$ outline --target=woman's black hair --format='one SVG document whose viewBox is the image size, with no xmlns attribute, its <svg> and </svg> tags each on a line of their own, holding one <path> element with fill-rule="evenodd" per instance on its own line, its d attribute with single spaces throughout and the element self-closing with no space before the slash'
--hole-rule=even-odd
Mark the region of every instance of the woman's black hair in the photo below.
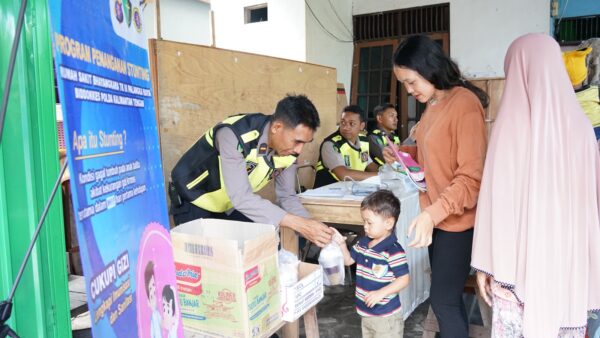
<svg viewBox="0 0 600 338">
<path fill-rule="evenodd" d="M 457 86 L 461 86 L 466 88 L 473 92 L 478 98 L 484 108 L 488 106 L 489 102 L 489 96 L 485 92 L 462 77 L 460 70 L 455 62 L 450 59 L 443 51 L 440 45 L 425 35 L 413 35 L 400 42 L 394 54 L 393 58 L 395 66 L 400 67 L 407 68 L 417 72 L 437 89 L 442 90 L 450 89 Z"/>
</svg>

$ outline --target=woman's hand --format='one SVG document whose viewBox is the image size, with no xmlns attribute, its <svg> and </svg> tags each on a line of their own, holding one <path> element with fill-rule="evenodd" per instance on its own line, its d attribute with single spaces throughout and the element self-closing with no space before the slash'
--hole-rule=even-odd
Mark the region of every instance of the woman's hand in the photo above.
<svg viewBox="0 0 600 338">
<path fill-rule="evenodd" d="M 407 236 L 410 236 L 414 229 L 414 237 L 413 241 L 408 245 L 416 248 L 426 247 L 432 243 L 432 235 L 435 224 L 428 212 L 421 212 L 411 223 L 407 231 Z"/>
<path fill-rule="evenodd" d="M 388 146 L 384 147 L 382 152 L 384 159 L 386 163 L 391 165 L 392 164 L 396 161 L 396 158 L 393 151 L 390 147 L 391 146 Z"/>
<path fill-rule="evenodd" d="M 491 307 L 492 305 L 491 298 L 492 300 L 492 291 L 491 289 L 492 277 L 482 272 L 478 271 L 476 273 L 476 277 L 477 283 L 479 290 L 479 292 L 481 296 L 487 304 Z"/>
</svg>

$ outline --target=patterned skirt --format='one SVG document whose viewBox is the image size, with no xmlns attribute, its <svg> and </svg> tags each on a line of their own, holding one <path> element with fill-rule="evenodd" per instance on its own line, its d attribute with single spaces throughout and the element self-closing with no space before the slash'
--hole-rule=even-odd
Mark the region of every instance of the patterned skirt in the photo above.
<svg viewBox="0 0 600 338">
<path fill-rule="evenodd" d="M 513 293 L 494 281 L 492 285 L 493 302 L 492 338 L 522 338 L 523 304 L 519 302 Z M 585 329 L 561 329 L 558 334 L 558 338 L 583 338 L 585 335 Z"/>
</svg>

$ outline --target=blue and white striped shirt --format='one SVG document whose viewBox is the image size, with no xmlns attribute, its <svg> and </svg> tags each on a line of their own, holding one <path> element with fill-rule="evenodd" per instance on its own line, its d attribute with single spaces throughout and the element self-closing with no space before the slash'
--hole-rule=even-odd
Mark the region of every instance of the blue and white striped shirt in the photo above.
<svg viewBox="0 0 600 338">
<path fill-rule="evenodd" d="M 356 280 L 355 303 L 358 314 L 362 316 L 388 316 L 397 313 L 401 308 L 400 299 L 398 294 L 390 295 L 384 298 L 373 307 L 369 309 L 364 301 L 367 293 L 371 291 L 376 291 L 386 286 L 392 282 L 397 278 L 409 273 L 406 255 L 404 250 L 397 240 L 397 236 L 393 233 L 372 248 L 368 248 L 368 244 L 372 239 L 365 236 L 359 239 L 358 243 L 352 247 L 350 254 L 357 265 L 356 270 Z"/>
</svg>

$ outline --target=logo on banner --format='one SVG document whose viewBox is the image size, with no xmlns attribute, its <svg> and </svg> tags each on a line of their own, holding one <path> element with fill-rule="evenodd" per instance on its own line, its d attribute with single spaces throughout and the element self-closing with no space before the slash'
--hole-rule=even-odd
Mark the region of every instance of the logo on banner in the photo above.
<svg viewBox="0 0 600 338">
<path fill-rule="evenodd" d="M 147 42 L 143 27 L 144 18 L 143 17 L 147 4 L 147 0 L 109 0 L 111 8 L 111 20 L 113 29 L 116 34 L 122 38 L 144 49 L 147 49 Z"/>
<path fill-rule="evenodd" d="M 178 291 L 190 294 L 197 295 L 202 295 L 201 272 L 201 267 L 176 262 L 175 267 L 177 283 L 177 287 Z"/>
</svg>

